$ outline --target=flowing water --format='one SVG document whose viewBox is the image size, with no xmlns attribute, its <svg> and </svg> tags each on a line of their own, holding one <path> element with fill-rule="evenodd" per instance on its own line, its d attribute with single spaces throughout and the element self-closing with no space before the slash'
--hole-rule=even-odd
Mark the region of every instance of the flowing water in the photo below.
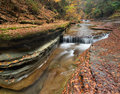
<svg viewBox="0 0 120 94">
<path fill-rule="evenodd" d="M 72 35 L 65 34 L 65 35 L 61 41 L 62 43 L 56 47 L 56 48 L 51 55 L 47 61 L 48 62 L 50 62 L 50 64 L 44 72 L 43 74 L 38 81 L 31 86 L 23 90 L 19 91 L 14 91 L 2 88 L 0 90 L 0 94 L 61 94 L 62 91 L 64 87 L 68 80 L 74 72 L 77 66 L 76 62 L 77 58 L 79 55 L 80 54 L 91 46 L 91 44 L 97 41 L 108 37 L 108 34 L 103 34 L 99 36 L 92 36 L 92 33 L 97 32 L 101 32 L 101 30 L 95 31 L 90 29 L 90 28 L 88 27 L 92 25 L 88 23 L 83 23 L 81 24 L 72 26 L 70 30 L 67 32 L 71 31 L 75 31 L 76 32 Z M 39 70 L 40 72 L 43 70 Z"/>
<path fill-rule="evenodd" d="M 51 63 L 48 69 L 48 78 L 47 78 L 41 91 L 40 94 L 61 94 L 62 91 L 66 83 L 71 76 L 74 72 L 76 68 L 77 65 L 76 64 L 77 57 L 83 52 L 91 46 L 91 44 L 97 41 L 107 38 L 109 34 L 102 34 L 98 36 L 93 36 L 91 35 L 95 32 L 104 32 L 100 30 L 95 31 L 90 29 L 90 28 L 88 27 L 92 25 L 88 23 L 83 23 L 78 25 L 80 25 L 80 27 L 76 25 L 71 28 L 70 30 L 77 31 L 76 34 L 72 35 L 69 35 L 65 34 L 65 35 L 61 41 L 62 42 L 58 47 L 56 50 L 56 51 L 60 51 L 60 52 L 56 54 L 54 59 Z"/>
</svg>

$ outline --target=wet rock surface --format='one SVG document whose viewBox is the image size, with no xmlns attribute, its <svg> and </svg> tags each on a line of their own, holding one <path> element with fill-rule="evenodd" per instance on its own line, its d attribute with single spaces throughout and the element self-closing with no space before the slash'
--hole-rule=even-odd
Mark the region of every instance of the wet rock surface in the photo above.
<svg viewBox="0 0 120 94">
<path fill-rule="evenodd" d="M 0 68 L 1 72 L 0 70 L 0 86 L 7 88 L 18 90 L 28 86 L 32 84 L 33 83 L 35 82 L 33 81 L 32 80 L 29 84 L 25 84 L 21 86 L 20 84 L 20 86 L 15 83 L 18 83 L 25 78 L 26 78 L 30 75 L 36 70 L 40 68 L 44 65 L 46 60 L 50 54 L 50 53 L 54 48 L 59 38 L 56 39 L 51 41 L 44 45 L 38 49 L 32 52 L 30 53 L 32 54 L 28 54 L 24 55 L 20 58 L 20 57 L 17 59 L 9 61 L 4 61 L 2 62 L 1 60 L 0 64 L 1 62 Z M 15 86 L 16 84 L 17 86 L 17 87 Z"/>
<path fill-rule="evenodd" d="M 63 92 L 63 94 L 100 94 L 119 94 L 120 92 L 120 38 L 120 31 L 119 27 L 117 30 L 118 24 L 117 27 L 109 25 L 107 26 L 111 27 L 115 27 L 111 30 L 113 30 L 107 39 L 102 40 L 93 44 L 89 49 L 79 56 L 79 60 L 75 63 L 78 63 L 78 68 L 76 72 L 74 73 L 72 77 L 68 82 Z"/>
<path fill-rule="evenodd" d="M 1 42 L 0 49 L 0 86 L 2 87 L 11 89 L 16 90 L 20 90 L 26 88 L 34 83 L 42 74 L 47 67 L 49 65 L 45 63 L 50 54 L 58 43 L 59 42 L 59 38 L 60 36 L 68 26 L 69 25 L 61 26 L 64 25 L 59 23 L 60 26 L 59 27 L 55 27 L 51 25 L 49 25 L 57 29 L 52 29 L 52 32 L 51 29 L 47 28 L 45 29 L 48 30 L 43 33 L 39 32 L 41 33 L 34 32 L 34 34 L 27 36 L 24 37 L 19 39 L 20 38 L 8 40 L 4 40 L 0 39 L 0 44 Z M 38 70 L 42 70 L 39 74 L 39 71 Z"/>
</svg>

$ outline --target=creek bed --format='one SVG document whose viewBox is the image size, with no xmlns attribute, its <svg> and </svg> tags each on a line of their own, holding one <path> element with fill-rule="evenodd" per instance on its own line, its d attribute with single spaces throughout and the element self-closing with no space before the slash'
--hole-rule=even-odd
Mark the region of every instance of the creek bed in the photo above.
<svg viewBox="0 0 120 94">
<path fill-rule="evenodd" d="M 83 23 L 78 25 L 81 25 L 79 26 L 76 25 L 72 27 L 71 28 L 68 32 L 71 31 L 75 31 L 74 35 L 68 33 L 63 36 L 64 42 L 63 40 L 62 43 L 56 47 L 56 49 L 52 52 L 50 57 L 49 58 L 46 62 L 48 62 L 51 64 L 47 65 L 46 64 L 47 68 L 37 81 L 32 85 L 31 86 L 20 91 L 15 91 L 3 88 L 0 89 L 0 94 L 61 94 L 62 91 L 67 82 L 70 78 L 72 74 L 73 74 L 77 67 L 77 64 L 75 62 L 77 61 L 77 57 L 83 52 L 91 46 L 91 44 L 102 39 L 104 39 L 108 37 L 108 34 L 106 34 L 100 37 L 93 38 L 92 33 L 97 32 L 104 32 L 100 30 L 95 31 L 90 29 L 90 28 L 88 27 L 92 25 L 88 23 Z M 81 43 L 82 42 L 79 42 L 71 41 L 73 36 L 75 37 L 84 38 L 85 41 Z M 64 38 L 66 38 L 66 35 L 69 41 L 66 41 Z M 40 73 L 43 70 L 39 70 Z M 88 42 L 86 42 L 86 40 L 90 41 Z M 91 41 L 88 40 L 93 40 Z"/>
</svg>

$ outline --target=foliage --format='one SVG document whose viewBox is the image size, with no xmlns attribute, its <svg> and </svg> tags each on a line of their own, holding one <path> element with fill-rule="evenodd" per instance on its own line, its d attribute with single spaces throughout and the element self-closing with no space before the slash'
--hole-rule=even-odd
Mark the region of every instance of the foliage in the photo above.
<svg viewBox="0 0 120 94">
<path fill-rule="evenodd" d="M 78 6 L 76 6 L 76 5 L 78 1 L 79 0 L 43 0 L 45 1 L 41 0 L 40 0 L 42 4 L 46 5 L 45 8 L 47 8 L 53 11 L 57 14 L 58 14 L 56 18 L 61 19 L 61 18 L 64 19 L 69 20 L 73 20 L 79 18 L 78 13 Z"/>
<path fill-rule="evenodd" d="M 10 11 L 6 13 L 8 13 L 15 17 L 16 17 L 16 22 L 22 19 L 23 21 L 22 16 L 21 18 L 22 13 L 26 13 L 28 15 L 34 15 L 32 18 L 32 20 L 36 18 L 42 20 L 48 20 L 45 22 L 53 22 L 55 18 L 56 19 L 74 20 L 80 20 L 82 18 L 98 18 L 107 17 L 113 14 L 114 13 L 119 12 L 118 10 L 120 10 L 120 0 L 2 0 L 1 2 L 0 0 L 1 5 L 8 6 L 8 8 L 5 7 L 4 11 L 5 10 Z M 22 23 L 27 23 L 36 24 L 33 22 L 34 23 L 29 22 L 24 22 Z M 19 5 L 21 4 L 25 5 L 22 7 Z M 30 18 L 26 16 L 25 19 Z M 6 20 L 7 19 L 3 20 L 6 21 Z M 39 24 L 38 21 L 37 24 Z M 7 9 L 10 8 L 12 9 Z M 116 13 L 118 14 L 120 13 Z"/>
<path fill-rule="evenodd" d="M 57 18 L 63 18 L 67 20 L 74 20 L 78 19 L 77 20 L 81 18 L 94 18 L 107 17 L 111 15 L 119 9 L 120 9 L 120 1 L 118 0 L 45 0 L 44 3 L 47 2 L 46 4 L 47 8 L 55 12 L 55 13 L 59 13 L 58 14 Z M 39 1 L 43 2 L 42 0 Z"/>
<path fill-rule="evenodd" d="M 120 9 L 120 1 L 118 0 L 78 0 L 83 3 L 80 5 L 82 10 L 80 10 L 84 12 L 84 16 L 85 14 L 87 18 L 94 18 L 107 17 L 111 15 L 119 9 Z"/>
</svg>

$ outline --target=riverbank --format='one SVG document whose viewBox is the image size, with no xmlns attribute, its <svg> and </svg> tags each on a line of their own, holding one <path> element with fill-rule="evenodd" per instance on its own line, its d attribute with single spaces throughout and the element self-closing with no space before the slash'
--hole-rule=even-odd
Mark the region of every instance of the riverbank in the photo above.
<svg viewBox="0 0 120 94">
<path fill-rule="evenodd" d="M 44 40 L 45 38 L 47 43 L 44 43 L 43 41 L 43 37 L 42 37 L 38 35 L 37 43 L 36 41 L 36 37 L 33 37 L 33 39 L 29 38 L 27 42 L 28 44 L 32 44 L 28 41 L 35 39 L 35 46 L 42 43 L 43 47 L 39 47 L 35 50 L 34 46 L 32 51 L 28 50 L 29 51 L 23 50 L 21 52 L 21 46 L 19 51 L 17 48 L 16 51 L 14 51 L 10 50 L 9 55 L 4 52 L 3 51 L 2 55 L 6 56 L 0 59 L 9 58 L 14 58 L 10 61 L 11 62 L 7 61 L 2 62 L 1 68 L 2 66 L 5 70 L 0 73 L 1 77 L 3 81 L 1 79 L 1 83 L 5 82 L 5 85 L 2 84 L 2 87 L 6 87 L 0 89 L 1 94 L 2 93 L 4 92 L 14 94 L 23 94 L 21 93 L 28 94 L 32 94 L 33 92 L 36 94 L 49 94 L 60 93 L 62 92 L 67 81 L 72 74 L 75 70 L 77 65 L 73 63 L 76 61 L 77 56 L 90 47 L 91 43 L 92 43 L 101 39 L 105 38 L 108 34 L 102 34 L 95 36 L 91 35 L 95 32 L 105 32 L 101 30 L 95 31 L 97 30 L 92 30 L 88 27 L 92 25 L 89 23 L 81 23 L 73 26 L 65 33 L 62 39 L 65 40 L 59 45 L 58 45 L 53 56 L 51 51 L 56 46 L 54 45 L 58 43 L 57 40 L 59 41 L 59 36 L 62 32 L 63 30 L 51 32 L 50 36 L 44 36 Z M 7 80 L 3 80 L 3 75 L 7 79 Z M 74 34 L 70 34 L 71 32 L 75 32 Z M 52 57 L 49 57 L 49 55 L 52 55 Z M 15 58 L 17 56 L 21 58 Z M 28 75 L 30 71 L 31 75 Z M 11 88 L 9 90 L 5 88 Z M 17 81 L 20 79 L 22 81 Z M 23 77 L 25 78 L 21 78 L 21 76 Z M 17 42 L 20 41 L 19 39 Z M 22 41 L 26 42 L 25 40 Z M 53 60 L 50 59 L 54 58 L 53 59 Z M 35 69 L 35 71 L 32 70 Z M 68 39 L 65 38 L 67 37 Z M 45 44 L 44 46 L 43 43 Z M 19 56 L 24 56 L 22 57 Z M 9 67 L 11 68 L 6 68 Z M 15 90 L 10 90 L 13 89 Z"/>
<path fill-rule="evenodd" d="M 40 25 L 33 25 L 29 24 L 21 25 L 22 24 L 2 25 L 0 27 L 0 35 L 1 33 L 0 40 L 0 44 L 1 42 L 0 49 L 0 86 L 2 87 L 11 89 L 16 90 L 20 90 L 26 88 L 31 85 L 35 83 L 43 73 L 49 64 L 49 62 L 46 63 L 47 59 L 50 55 L 50 54 L 58 43 L 61 35 L 68 27 L 69 29 L 70 22 L 66 21 L 58 21 L 53 23 Z"/>
<path fill-rule="evenodd" d="M 103 28 L 112 29 L 112 31 L 107 39 L 102 40 L 97 42 L 93 44 L 90 48 L 80 55 L 78 60 L 76 63 L 78 64 L 78 68 L 77 71 L 76 71 L 68 82 L 63 92 L 63 94 L 72 94 L 70 93 L 79 94 L 95 94 L 93 93 L 100 94 L 119 94 L 120 92 L 120 71 L 120 38 L 120 27 L 119 29 L 120 23 L 111 23 L 109 22 L 105 24 L 101 23 L 100 22 L 98 27 L 94 21 L 95 28 L 101 29 Z"/>
</svg>

